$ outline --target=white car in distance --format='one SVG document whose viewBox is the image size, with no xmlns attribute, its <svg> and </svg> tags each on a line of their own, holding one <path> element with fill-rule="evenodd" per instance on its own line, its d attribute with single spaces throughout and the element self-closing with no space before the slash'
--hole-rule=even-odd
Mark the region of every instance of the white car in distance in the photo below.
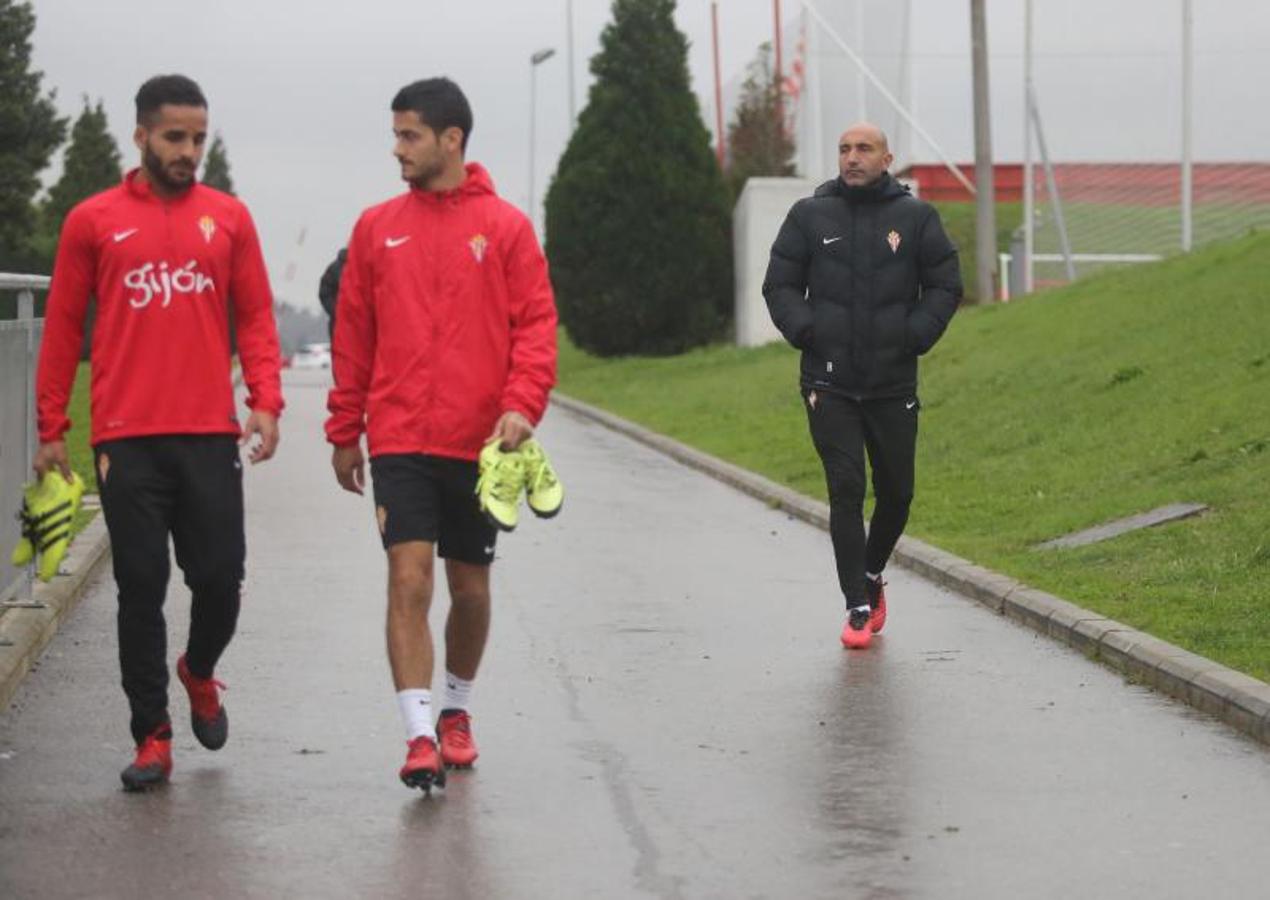
<svg viewBox="0 0 1270 900">
<path fill-rule="evenodd" d="M 330 344 L 326 342 L 304 344 L 293 356 L 291 360 L 291 367 L 299 369 L 319 369 L 331 367 L 331 353 Z"/>
</svg>

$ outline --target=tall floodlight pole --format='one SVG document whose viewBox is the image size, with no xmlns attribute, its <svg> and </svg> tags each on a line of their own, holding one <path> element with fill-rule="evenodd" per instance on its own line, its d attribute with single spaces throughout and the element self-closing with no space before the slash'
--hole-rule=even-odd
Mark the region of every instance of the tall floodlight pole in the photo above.
<svg viewBox="0 0 1270 900">
<path fill-rule="evenodd" d="M 1182 0 L 1182 135 L 1181 186 L 1181 247 L 1183 251 L 1191 251 L 1193 243 L 1193 182 L 1192 159 L 1192 86 L 1193 64 L 1192 31 L 1192 0 Z"/>
<path fill-rule="evenodd" d="M 863 0 L 857 0 L 855 7 L 855 48 L 860 55 L 864 56 L 864 19 Z M 867 103 L 867 93 L 865 80 L 862 73 L 857 72 L 856 84 L 857 88 L 858 120 L 868 120 Z"/>
<path fill-rule="evenodd" d="M 898 94 L 902 105 L 912 108 L 913 94 L 911 87 L 911 14 L 912 0 L 904 0 L 902 11 L 901 42 Z M 893 149 L 898 160 L 907 166 L 912 160 L 909 135 L 902 117 L 897 119 L 896 128 L 896 140 Z"/>
<path fill-rule="evenodd" d="M 570 132 L 576 127 L 575 65 L 574 48 L 574 28 L 573 5 L 572 0 L 567 0 L 566 6 L 567 22 L 567 54 Z"/>
<path fill-rule="evenodd" d="M 716 151 L 717 163 L 722 171 L 725 164 L 725 143 L 724 122 L 722 102 L 720 64 L 718 30 L 718 2 L 711 2 L 714 87 L 716 114 Z"/>
<path fill-rule="evenodd" d="M 535 180 L 535 140 L 536 118 L 536 73 L 537 67 L 555 54 L 554 48 L 544 48 L 533 53 L 530 58 L 530 68 L 531 74 L 529 115 L 530 119 L 529 138 L 529 163 L 528 216 L 536 233 L 538 229 L 535 208 L 534 184 Z"/>
<path fill-rule="evenodd" d="M 775 99 L 777 122 L 783 131 L 785 121 L 783 103 L 784 85 L 783 87 L 782 50 L 780 0 L 773 0 L 774 28 L 774 61 L 775 65 L 774 82 L 776 86 Z"/>
<path fill-rule="evenodd" d="M 1034 288 L 1033 265 L 1034 241 L 1034 194 L 1032 148 L 1032 112 L 1033 94 L 1032 53 L 1033 9 L 1032 0 L 1025 0 L 1023 69 L 1024 75 L 1024 102 L 1023 181 L 1024 257 L 1021 268 L 1023 281 L 1022 294 L 1030 294 Z"/>
<path fill-rule="evenodd" d="M 993 271 L 996 258 L 995 191 L 991 138 L 986 18 L 983 0 L 971 0 L 973 75 L 974 86 L 973 96 L 975 145 L 976 197 L 976 264 L 978 303 L 990 303 L 994 300 Z"/>
<path fill-rule="evenodd" d="M 807 169 L 801 173 L 804 177 L 822 178 L 826 169 L 825 162 L 822 91 L 821 84 L 821 51 L 818 25 L 810 17 L 804 4 L 803 13 L 805 30 L 807 35 L 806 64 L 808 90 L 803 102 L 804 113 L 802 117 L 810 126 L 810 153 L 806 157 Z"/>
</svg>

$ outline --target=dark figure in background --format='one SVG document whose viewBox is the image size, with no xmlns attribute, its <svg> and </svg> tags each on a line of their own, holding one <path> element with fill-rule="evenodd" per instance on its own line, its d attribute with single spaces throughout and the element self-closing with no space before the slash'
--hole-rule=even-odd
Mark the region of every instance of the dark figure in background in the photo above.
<svg viewBox="0 0 1270 900">
<path fill-rule="evenodd" d="M 345 262 L 347 258 L 347 248 L 341 248 L 332 262 L 328 265 L 320 279 L 318 293 L 320 303 L 328 316 L 328 332 L 332 340 L 334 335 L 336 308 L 340 282 Z"/>
</svg>

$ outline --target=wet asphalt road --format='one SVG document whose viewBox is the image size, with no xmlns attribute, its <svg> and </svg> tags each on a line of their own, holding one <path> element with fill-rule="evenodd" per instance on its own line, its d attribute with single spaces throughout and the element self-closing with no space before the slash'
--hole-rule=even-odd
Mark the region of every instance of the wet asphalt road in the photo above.
<svg viewBox="0 0 1270 900">
<path fill-rule="evenodd" d="M 840 615 L 828 537 L 624 438 L 556 410 L 539 432 L 569 491 L 558 520 L 529 520 L 499 543 L 492 642 L 472 702 L 481 761 L 427 799 L 396 781 L 404 747 L 382 643 L 384 566 L 368 501 L 337 491 L 321 436 L 326 373 L 288 372 L 283 445 L 276 460 L 248 474 L 249 575 L 239 633 L 216 674 L 226 682 L 232 736 L 222 752 L 203 751 L 190 735 L 184 692 L 173 693 L 175 769 L 171 786 L 146 796 L 123 794 L 116 775 L 132 753 L 115 657 L 113 580 L 102 575 L 0 719 L 0 897 L 200 897 L 673 898 L 1266 897 L 1265 840 L 1270 831 L 1270 753 L 1247 738 L 903 571 L 889 571 L 890 623 L 869 652 L 846 654 L 837 643 Z M 183 645 L 189 600 L 179 584 L 169 594 L 171 661 Z M 438 632 L 447 603 L 442 588 L 432 614 Z"/>
</svg>

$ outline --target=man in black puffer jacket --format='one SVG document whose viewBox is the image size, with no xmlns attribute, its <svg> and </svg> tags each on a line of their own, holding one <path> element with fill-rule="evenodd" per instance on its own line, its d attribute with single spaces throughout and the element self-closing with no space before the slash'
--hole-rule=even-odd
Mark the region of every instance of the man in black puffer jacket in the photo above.
<svg viewBox="0 0 1270 900">
<path fill-rule="evenodd" d="M 813 441 L 825 467 L 831 510 L 830 527 L 840 585 L 848 612 L 841 638 L 845 647 L 864 648 L 886 620 L 881 574 L 906 523 L 913 494 L 918 411 L 917 382 L 918 358 L 939 340 L 960 303 L 962 291 L 957 253 L 933 207 L 915 198 L 886 171 L 892 161 L 885 135 L 873 124 L 860 123 L 849 128 L 839 140 L 839 176 L 793 206 L 774 241 L 763 289 L 772 319 L 789 343 L 801 350 L 801 387 Z M 876 503 L 866 540 L 863 522 L 866 451 L 872 474 Z"/>
<path fill-rule="evenodd" d="M 321 277 L 318 292 L 319 300 L 322 307 L 328 315 L 328 334 L 333 339 L 336 315 L 336 309 L 340 283 L 344 266 L 347 258 L 347 247 L 339 249 L 336 257 L 328 266 Z"/>
</svg>

